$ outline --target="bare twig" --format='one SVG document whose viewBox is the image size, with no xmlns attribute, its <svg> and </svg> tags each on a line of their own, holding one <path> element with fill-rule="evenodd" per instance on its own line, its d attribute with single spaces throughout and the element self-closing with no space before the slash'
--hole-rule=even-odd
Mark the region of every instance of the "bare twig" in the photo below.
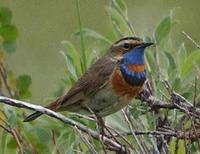
<svg viewBox="0 0 200 154">
<path fill-rule="evenodd" d="M 163 148 L 162 149 L 164 154 L 169 154 L 169 146 L 166 140 L 163 135 L 161 135 L 161 139 L 163 144 Z"/>
<path fill-rule="evenodd" d="M 118 137 L 121 137 L 129 146 L 132 150 L 134 149 L 133 144 L 132 146 L 130 142 L 129 144 L 129 141 L 122 135 L 116 130 L 110 126 L 106 126 L 114 132 L 114 133 L 118 135 Z M 113 138 L 113 136 L 116 137 L 116 135 L 111 134 L 113 135 L 111 135 L 110 133 L 110 138 Z"/>
<path fill-rule="evenodd" d="M 13 98 L 13 97 L 10 86 L 9 85 L 7 79 L 7 73 L 5 68 L 3 64 L 4 63 L 0 63 L 0 73 L 1 77 L 6 89 L 7 89 L 9 97 Z"/>
<path fill-rule="evenodd" d="M 158 136 L 162 135 L 167 136 L 171 136 L 176 137 L 176 135 L 177 135 L 175 131 L 135 131 L 133 132 L 137 135 L 149 135 Z M 124 136 L 131 135 L 133 134 L 131 132 L 124 132 L 120 134 Z M 117 134 L 116 136 L 118 136 Z"/>
<path fill-rule="evenodd" d="M 198 76 L 195 77 L 194 90 L 193 103 L 194 108 L 195 107 L 197 102 L 196 103 L 197 99 L 196 101 L 197 97 L 197 79 L 198 81 L 197 77 Z"/>
<path fill-rule="evenodd" d="M 54 146 L 55 144 L 56 150 L 55 148 L 56 154 L 60 154 L 59 150 L 56 146 L 57 142 L 56 144 L 56 135 L 54 130 L 52 129 L 51 131 L 52 135 L 52 139 Z"/>
<path fill-rule="evenodd" d="M 97 150 L 96 152 L 94 145 L 90 143 L 90 141 L 83 135 L 85 134 L 81 134 L 83 133 L 76 127 L 74 127 L 76 131 L 80 134 L 80 137 L 88 148 L 92 154 L 97 154 Z"/>
<path fill-rule="evenodd" d="M 200 45 L 195 41 L 184 31 L 181 32 L 193 43 L 196 47 L 200 49 Z"/>
<path fill-rule="evenodd" d="M 131 123 L 126 111 L 123 109 L 122 112 L 124 115 L 126 122 L 127 122 L 132 135 L 135 139 L 142 153 L 145 154 L 145 151 L 141 145 L 141 144 L 138 139 L 133 130 L 133 128 L 132 123 Z"/>
<path fill-rule="evenodd" d="M 10 126 L 7 122 L 2 119 L 0 119 L 2 122 L 3 120 L 3 124 L 4 122 L 6 126 L 4 126 L 0 124 L 1 129 L 2 128 L 7 132 L 12 135 L 17 144 L 17 146 L 19 150 L 19 154 L 23 154 L 23 147 L 20 141 L 19 135 L 18 134 L 16 130 L 10 127 Z"/>
<path fill-rule="evenodd" d="M 200 130 L 196 132 L 196 133 L 195 135 L 193 131 L 186 132 L 182 130 L 177 131 L 168 129 L 168 130 L 163 131 L 165 130 L 149 131 L 134 131 L 135 135 L 145 135 L 160 136 L 176 137 L 178 139 L 184 139 L 194 141 L 199 139 L 200 137 Z M 117 136 L 118 138 L 119 134 L 123 136 L 128 136 L 132 135 L 132 132 L 121 132 L 123 133 L 115 134 L 116 138 Z"/>
<path fill-rule="evenodd" d="M 147 106 L 151 107 L 151 109 L 155 110 L 163 108 L 166 109 L 177 109 L 182 112 L 186 113 L 198 119 L 200 119 L 200 109 L 196 107 L 195 107 L 188 101 L 182 96 L 177 93 L 173 92 L 171 95 L 171 102 L 168 102 L 162 101 L 151 95 L 147 89 L 145 87 L 142 92 L 141 92 L 137 98 L 146 103 L 147 105 Z"/>
</svg>

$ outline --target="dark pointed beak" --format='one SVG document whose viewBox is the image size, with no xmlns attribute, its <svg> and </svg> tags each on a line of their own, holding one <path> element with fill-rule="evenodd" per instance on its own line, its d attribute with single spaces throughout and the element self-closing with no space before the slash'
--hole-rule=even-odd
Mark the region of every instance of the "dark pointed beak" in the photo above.
<svg viewBox="0 0 200 154">
<path fill-rule="evenodd" d="M 154 44 L 155 43 L 149 42 L 151 43 L 143 43 L 141 47 L 145 48 Z"/>
</svg>

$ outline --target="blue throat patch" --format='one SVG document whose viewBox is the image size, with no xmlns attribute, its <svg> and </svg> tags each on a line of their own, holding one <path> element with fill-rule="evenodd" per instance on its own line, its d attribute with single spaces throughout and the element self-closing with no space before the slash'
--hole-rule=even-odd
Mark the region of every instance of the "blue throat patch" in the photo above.
<svg viewBox="0 0 200 154">
<path fill-rule="evenodd" d="M 139 86 L 143 84 L 146 79 L 146 73 L 145 71 L 141 72 L 136 72 L 129 70 L 128 66 L 129 64 L 136 65 L 144 65 L 144 49 L 146 48 L 140 47 L 139 48 L 135 48 L 128 52 L 123 55 L 123 59 L 120 62 L 119 67 L 120 65 L 120 70 L 126 82 L 127 82 L 132 85 Z"/>
</svg>

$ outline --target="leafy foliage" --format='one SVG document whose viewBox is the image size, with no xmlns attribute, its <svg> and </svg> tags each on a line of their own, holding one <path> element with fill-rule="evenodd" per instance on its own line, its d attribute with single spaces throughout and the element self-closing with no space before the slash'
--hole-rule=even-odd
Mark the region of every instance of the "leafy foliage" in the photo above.
<svg viewBox="0 0 200 154">
<path fill-rule="evenodd" d="M 191 102 L 193 102 L 194 92 L 194 86 L 195 76 L 199 76 L 200 62 L 200 51 L 195 49 L 189 50 L 186 48 L 184 42 L 177 48 L 170 44 L 171 40 L 170 33 L 175 22 L 171 14 L 160 22 L 155 30 L 153 37 L 150 38 L 144 37 L 144 40 L 156 42 L 156 47 L 150 49 L 146 53 L 146 58 L 148 79 L 150 80 L 153 86 L 153 91 L 155 96 L 163 100 L 168 101 L 169 94 L 163 85 L 163 81 L 168 81 L 173 89 L 178 92 Z M 101 143 L 83 134 L 80 135 L 78 131 L 57 121 L 43 117 L 34 122 L 25 124 L 22 122 L 23 116 L 22 111 L 12 109 L 7 106 L 2 106 L 3 110 L 0 110 L 0 126 L 14 130 L 18 134 L 24 153 L 71 153 L 79 151 L 85 153 L 89 153 L 89 149 L 81 137 L 81 135 L 86 137 L 94 146 L 99 153 L 103 153 L 102 147 Z M 98 48 L 103 49 L 107 48 L 116 40 L 124 36 L 136 34 L 128 18 L 127 12 L 128 12 L 126 4 L 124 0 L 112 0 L 105 9 L 110 17 L 113 27 L 109 36 L 104 36 L 91 29 L 82 27 L 80 18 L 79 7 L 77 7 L 78 11 L 79 29 L 74 35 L 80 37 L 82 45 L 80 51 L 70 41 L 62 41 L 63 49 L 61 52 L 66 63 L 66 76 L 62 81 L 62 85 L 56 90 L 55 95 L 60 95 L 66 89 L 62 87 L 69 87 L 74 84 L 89 66 L 100 55 L 95 52 L 95 46 L 90 46 L 84 43 L 84 39 L 92 38 L 93 40 L 102 42 Z M 163 121 L 167 119 L 170 126 L 177 127 L 183 117 L 182 113 L 176 111 L 160 110 L 156 112 L 148 112 L 147 106 L 143 106 L 141 102 L 134 100 L 129 109 L 129 112 L 134 121 L 134 130 L 155 130 L 158 121 Z M 17 28 L 11 23 L 12 15 L 11 11 L 7 8 L 0 8 L 0 35 L 3 39 L 1 43 L 5 51 L 3 54 L 15 51 L 15 44 L 18 34 Z M 1 89 L 4 87 L 3 93 L 7 94 L 7 90 L 10 91 L 12 96 L 21 99 L 29 99 L 31 96 L 30 88 L 31 84 L 31 77 L 27 75 L 21 75 L 16 78 L 11 71 L 4 72 L 9 87 L 6 91 L 2 76 L 1 78 Z M 20 148 L 15 139 L 11 134 L 5 133 L 5 129 L 0 129 L 0 135 L 1 139 L 0 146 L 0 153 L 16 153 L 16 148 Z M 122 113 L 119 112 L 106 118 L 106 124 L 118 131 L 129 131 L 129 127 L 125 120 Z M 185 153 L 185 142 L 189 145 L 192 152 L 198 152 L 198 145 L 189 141 L 182 140 L 178 141 L 174 138 L 169 141 L 170 148 L 170 152 L 173 153 L 178 145 L 178 153 Z M 90 121 L 68 114 L 69 117 L 78 121 L 86 125 L 91 128 L 95 129 L 95 122 Z M 139 138 L 151 149 L 155 148 L 156 140 L 147 136 Z M 136 150 L 140 148 L 135 138 L 128 136 L 125 138 L 133 145 Z M 182 125 L 183 129 L 192 129 L 192 124 L 190 119 L 186 119 Z M 200 93 L 200 88 L 196 88 L 196 94 Z M 199 102 L 200 99 L 198 95 L 195 102 Z"/>
<path fill-rule="evenodd" d="M 31 77 L 27 75 L 20 75 L 16 80 L 16 87 L 18 91 L 20 96 L 22 97 L 20 98 L 24 98 L 26 99 L 30 97 L 31 95 L 29 89 L 29 88 L 31 84 Z"/>
<path fill-rule="evenodd" d="M 11 53 L 15 51 L 15 42 L 18 35 L 18 31 L 16 27 L 16 26 L 11 23 L 12 15 L 11 11 L 7 8 L 0 8 L 0 35 L 3 39 L 2 45 L 3 43 L 3 48 L 9 53 Z"/>
</svg>

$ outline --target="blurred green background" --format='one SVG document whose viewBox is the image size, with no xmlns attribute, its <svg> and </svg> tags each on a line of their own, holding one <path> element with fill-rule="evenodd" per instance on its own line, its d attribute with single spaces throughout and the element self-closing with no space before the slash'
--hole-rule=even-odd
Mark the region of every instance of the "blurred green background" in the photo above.
<svg viewBox="0 0 200 154">
<path fill-rule="evenodd" d="M 64 77 L 64 73 L 66 68 L 63 56 L 58 52 L 62 49 L 61 41 L 66 40 L 72 41 L 79 48 L 79 38 L 73 35 L 78 29 L 78 21 L 75 0 L 15 0 L 0 0 L 0 6 L 1 6 L 10 8 L 13 14 L 13 22 L 19 30 L 19 36 L 17 39 L 17 52 L 6 56 L 6 63 L 9 67 L 9 69 L 13 70 L 16 76 L 20 74 L 29 74 L 32 78 L 32 83 L 31 87 L 32 93 L 32 98 L 30 101 L 38 104 L 45 103 L 57 86 L 59 80 Z M 199 10 L 200 1 L 196 0 L 147 0 L 126 0 L 129 12 L 129 18 L 138 36 L 142 37 L 145 35 L 151 36 L 157 25 L 165 16 L 169 14 L 170 10 L 175 9 L 174 17 L 178 22 L 173 29 L 173 33 L 171 33 L 173 40 L 177 46 L 186 39 L 181 32 L 184 30 L 195 40 L 199 43 L 198 38 L 200 38 L 200 8 Z M 105 9 L 105 5 L 110 2 L 107 0 L 80 0 L 80 9 L 82 22 L 82 26 L 90 28 L 106 36 L 109 34 L 109 31 L 112 27 L 108 16 Z M 188 49 L 192 44 L 186 44 Z"/>
</svg>

